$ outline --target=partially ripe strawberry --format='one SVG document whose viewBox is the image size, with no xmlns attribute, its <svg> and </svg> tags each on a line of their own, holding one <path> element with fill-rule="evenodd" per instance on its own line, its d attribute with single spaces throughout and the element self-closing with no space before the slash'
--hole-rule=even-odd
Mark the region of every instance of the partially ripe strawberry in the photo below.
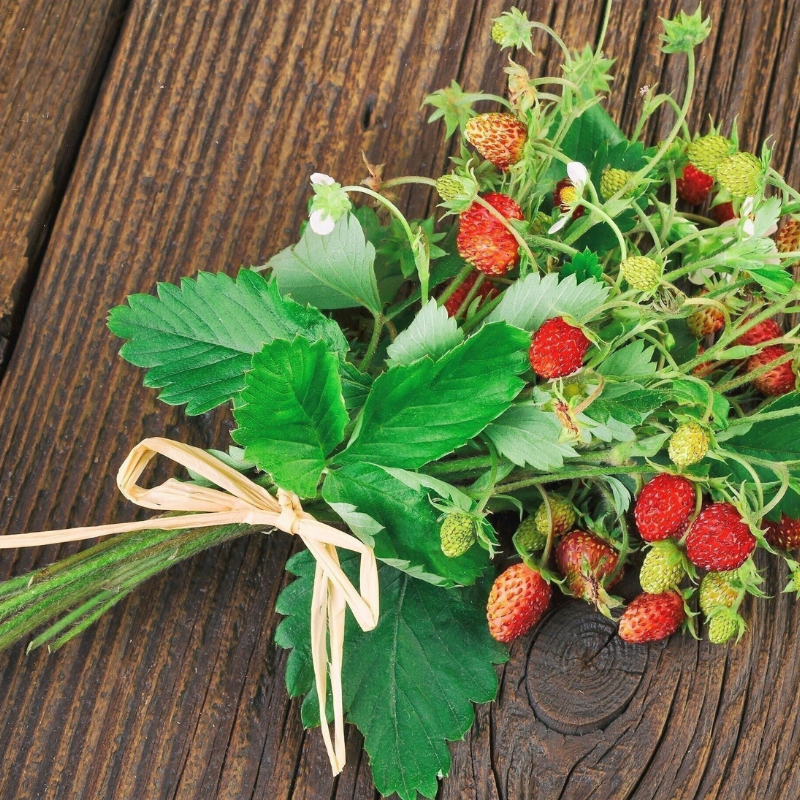
<svg viewBox="0 0 800 800">
<path fill-rule="evenodd" d="M 708 572 L 702 579 L 698 595 L 699 605 L 704 614 L 708 615 L 715 607 L 732 607 L 739 596 L 739 590 L 732 586 L 731 581 L 738 573 L 726 572 Z"/>
<path fill-rule="evenodd" d="M 465 136 L 484 158 L 502 170 L 506 170 L 522 158 L 524 146 L 527 139 L 527 129 L 513 114 L 493 112 L 480 114 L 470 119 L 465 125 Z"/>
<path fill-rule="evenodd" d="M 675 591 L 670 591 L 660 594 L 642 594 L 635 598 L 626 609 L 619 621 L 618 635 L 626 642 L 638 644 L 652 642 L 667 638 L 679 629 L 686 617 L 682 595 Z"/>
<path fill-rule="evenodd" d="M 518 242 L 504 224 L 479 203 L 473 203 L 470 207 L 460 215 L 459 229 L 456 241 L 459 256 L 482 272 L 489 275 L 502 275 L 518 264 Z M 488 193 L 482 198 L 508 220 L 523 220 L 522 208 L 510 197 L 499 193 Z"/>
<path fill-rule="evenodd" d="M 698 205 L 705 201 L 709 194 L 714 182 L 714 178 L 712 176 L 700 171 L 689 162 L 684 169 L 681 177 L 677 181 L 677 193 L 680 199 L 692 205 Z"/>
<path fill-rule="evenodd" d="M 711 504 L 701 512 L 692 525 L 686 538 L 686 552 L 689 559 L 695 566 L 712 571 L 727 571 L 736 569 L 742 565 L 755 549 L 756 540 L 739 513 L 732 505 L 723 502 Z"/>
<path fill-rule="evenodd" d="M 796 378 L 791 361 L 786 361 L 769 371 L 753 379 L 753 384 L 759 392 L 767 396 L 779 396 L 794 391 Z M 751 372 L 785 355 L 788 351 L 781 345 L 773 345 L 765 348 L 760 352 L 750 357 L 746 365 L 746 371 Z"/>
<path fill-rule="evenodd" d="M 550 379 L 568 376 L 579 370 L 582 365 L 584 356 L 591 344 L 580 328 L 570 325 L 561 317 L 556 317 L 545 322 L 534 334 L 529 352 L 530 365 L 539 377 Z"/>
<path fill-rule="evenodd" d="M 782 513 L 780 521 L 771 521 L 767 520 L 763 523 L 766 541 L 773 547 L 785 550 L 794 550 L 800 547 L 800 519 L 793 519 Z"/>
<path fill-rule="evenodd" d="M 692 483 L 684 477 L 663 473 L 653 478 L 642 490 L 636 502 L 634 515 L 638 531 L 645 541 L 654 542 L 669 538 L 679 538 L 685 532 L 696 503 L 696 494 Z"/>
<path fill-rule="evenodd" d="M 788 217 L 780 227 L 775 237 L 776 246 L 779 253 L 786 253 L 800 251 L 800 223 L 795 217 Z M 784 267 L 796 266 L 798 262 L 794 260 L 792 263 L 784 262 Z"/>
<path fill-rule="evenodd" d="M 723 328 L 725 324 L 725 318 L 721 309 L 717 307 L 709 305 L 701 306 L 701 307 L 687 318 L 687 326 L 691 334 L 697 338 L 703 338 L 717 332 Z"/>
<path fill-rule="evenodd" d="M 713 206 L 710 210 L 712 215 L 716 222 L 720 225 L 736 217 L 732 202 L 728 201 Z"/>
<path fill-rule="evenodd" d="M 450 297 L 445 301 L 444 305 L 449 317 L 454 317 L 463 302 L 474 285 L 478 277 L 477 272 L 473 272 L 464 280 Z M 483 301 L 489 300 L 496 296 L 498 292 L 490 281 L 484 281 L 484 283 L 480 286 L 476 295 Z"/>
<path fill-rule="evenodd" d="M 555 559 L 559 572 L 565 577 L 567 586 L 574 596 L 596 604 L 601 598 L 602 579 L 614 571 L 618 560 L 618 552 L 607 542 L 594 534 L 580 530 L 575 530 L 563 537 L 559 542 L 555 550 Z M 621 571 L 612 584 L 605 588 L 611 588 L 621 577 Z"/>
<path fill-rule="evenodd" d="M 541 574 L 522 563 L 518 563 L 508 568 L 495 579 L 487 602 L 487 617 L 490 633 L 495 640 L 502 642 L 510 642 L 526 633 L 542 618 L 550 603 L 552 591 L 550 585 L 542 578 Z"/>
<path fill-rule="evenodd" d="M 735 343 L 739 345 L 754 346 L 783 336 L 783 331 L 779 324 L 772 318 L 768 318 L 752 327 L 736 339 Z"/>
</svg>

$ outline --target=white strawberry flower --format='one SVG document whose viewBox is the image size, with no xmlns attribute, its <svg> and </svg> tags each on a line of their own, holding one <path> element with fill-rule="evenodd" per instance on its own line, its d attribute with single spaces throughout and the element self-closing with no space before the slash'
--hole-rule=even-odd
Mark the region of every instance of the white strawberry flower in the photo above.
<svg viewBox="0 0 800 800">
<path fill-rule="evenodd" d="M 582 163 L 573 161 L 567 164 L 567 175 L 572 185 L 573 193 L 572 198 L 567 201 L 567 210 L 563 212 L 561 216 L 551 227 L 547 233 L 552 234 L 566 226 L 579 202 L 582 198 L 585 187 L 589 179 L 589 174 L 587 169 Z"/>
<path fill-rule="evenodd" d="M 315 194 L 312 201 L 309 222 L 312 230 L 318 235 L 326 236 L 334 230 L 336 222 L 344 216 L 350 209 L 351 205 L 346 193 L 342 188 L 331 176 L 321 173 L 313 173 L 310 178 Z"/>
</svg>

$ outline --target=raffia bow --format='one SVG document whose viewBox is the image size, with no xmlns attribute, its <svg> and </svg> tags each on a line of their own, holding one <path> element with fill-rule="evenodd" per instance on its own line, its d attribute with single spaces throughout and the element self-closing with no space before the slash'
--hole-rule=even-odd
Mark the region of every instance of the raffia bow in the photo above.
<svg viewBox="0 0 800 800">
<path fill-rule="evenodd" d="M 311 649 L 323 736 L 333 772 L 337 775 L 345 765 L 344 714 L 341 682 L 346 605 L 350 608 L 360 627 L 367 632 L 376 626 L 379 614 L 379 591 L 377 565 L 372 549 L 353 536 L 318 521 L 303 511 L 296 494 L 279 489 L 276 497 L 202 449 L 163 438 L 147 438 L 134 447 L 118 471 L 117 484 L 123 495 L 139 506 L 164 512 L 187 512 L 182 515 L 151 520 L 23 534 L 0 536 L 0 549 L 46 545 L 87 539 L 117 533 L 151 529 L 178 530 L 233 524 L 268 526 L 299 536 L 316 560 L 316 567 L 311 610 Z M 197 486 L 170 478 L 161 485 L 148 489 L 138 486 L 137 481 L 148 464 L 159 453 L 212 482 L 218 489 Z M 355 588 L 339 564 L 337 546 L 360 553 L 360 591 Z M 334 713 L 334 743 L 326 721 L 327 678 L 330 673 Z M 330 647 L 330 664 L 328 670 L 328 643 Z"/>
</svg>

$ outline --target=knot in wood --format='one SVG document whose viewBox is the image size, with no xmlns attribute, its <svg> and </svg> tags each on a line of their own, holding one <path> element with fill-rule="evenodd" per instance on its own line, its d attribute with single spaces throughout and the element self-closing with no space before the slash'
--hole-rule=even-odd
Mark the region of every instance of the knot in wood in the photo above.
<svg viewBox="0 0 800 800">
<path fill-rule="evenodd" d="M 546 619 L 538 632 L 529 653 L 526 676 L 529 701 L 537 717 L 551 729 L 566 735 L 581 735 L 602 729 L 624 712 L 638 687 L 643 675 L 647 659 L 647 647 L 625 643 L 616 635 L 616 625 L 585 603 L 574 601 L 562 606 Z"/>
</svg>

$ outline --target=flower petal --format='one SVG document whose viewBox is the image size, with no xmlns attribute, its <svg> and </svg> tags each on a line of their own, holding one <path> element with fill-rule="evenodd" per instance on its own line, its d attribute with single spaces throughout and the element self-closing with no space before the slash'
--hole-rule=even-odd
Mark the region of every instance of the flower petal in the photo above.
<svg viewBox="0 0 800 800">
<path fill-rule="evenodd" d="M 316 210 L 311 213 L 309 219 L 309 223 L 313 231 L 318 235 L 325 236 L 329 235 L 333 230 L 335 226 L 335 220 L 331 215 L 324 211 Z"/>
<path fill-rule="evenodd" d="M 572 182 L 579 191 L 584 187 L 588 180 L 589 175 L 585 166 L 579 162 L 574 161 L 567 164 L 567 174 Z"/>
<path fill-rule="evenodd" d="M 548 233 L 552 234 L 562 229 L 567 223 L 570 217 L 570 214 L 564 214 L 549 228 Z"/>
<path fill-rule="evenodd" d="M 335 183 L 335 179 L 326 174 L 322 173 L 313 173 L 310 178 L 312 184 L 330 185 Z"/>
</svg>

